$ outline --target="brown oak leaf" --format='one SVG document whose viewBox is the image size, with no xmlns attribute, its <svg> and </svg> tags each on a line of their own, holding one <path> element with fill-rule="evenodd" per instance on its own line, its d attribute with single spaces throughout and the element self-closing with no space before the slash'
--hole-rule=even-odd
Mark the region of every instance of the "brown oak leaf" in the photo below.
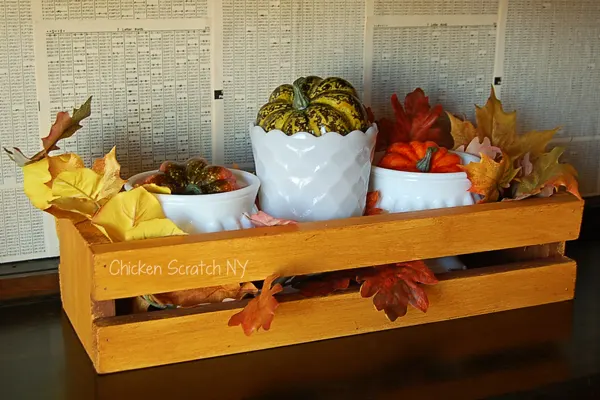
<svg viewBox="0 0 600 400">
<path fill-rule="evenodd" d="M 266 278 L 263 284 L 260 294 L 249 302 L 243 310 L 233 315 L 228 322 L 228 326 L 236 326 L 241 325 L 245 335 L 250 336 L 253 332 L 257 331 L 262 327 L 265 331 L 269 330 L 274 316 L 275 311 L 279 304 L 274 295 L 282 291 L 283 287 L 279 283 L 271 285 L 279 276 L 277 273 Z"/>
<path fill-rule="evenodd" d="M 156 294 L 148 296 L 154 303 L 162 307 L 176 306 L 183 308 L 193 307 L 201 304 L 212 303 L 218 303 L 222 302 L 226 299 L 240 300 L 248 294 L 256 294 L 258 290 L 253 283 L 248 282 L 241 284 L 233 284 L 211 287 L 185 290 Z"/>
<path fill-rule="evenodd" d="M 393 322 L 399 317 L 406 315 L 409 304 L 423 312 L 427 311 L 429 303 L 426 293 L 418 284 L 435 285 L 438 281 L 433 273 L 422 260 L 410 262 L 393 264 L 369 268 L 358 274 L 356 278 L 358 282 L 362 282 L 360 293 L 363 298 L 373 297 L 373 304 L 378 311 L 383 310 L 387 318 Z"/>
<path fill-rule="evenodd" d="M 299 290 L 302 296 L 307 297 L 325 296 L 339 290 L 345 290 L 349 288 L 351 281 L 356 277 L 356 272 L 352 270 L 344 270 L 321 274 L 297 282 L 291 286 Z"/>
<path fill-rule="evenodd" d="M 42 141 L 45 153 L 59 149 L 56 144 L 60 140 L 71 137 L 76 131 L 82 128 L 80 122 L 91 115 L 91 103 L 92 97 L 89 97 L 87 100 L 79 109 L 75 108 L 72 116 L 67 112 L 62 111 L 57 113 L 56 119 L 48 135 L 42 139 Z"/>
</svg>

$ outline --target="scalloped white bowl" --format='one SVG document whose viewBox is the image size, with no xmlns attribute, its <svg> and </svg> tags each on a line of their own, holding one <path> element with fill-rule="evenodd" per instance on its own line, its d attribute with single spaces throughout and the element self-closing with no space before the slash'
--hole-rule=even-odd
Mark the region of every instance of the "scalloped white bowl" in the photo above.
<svg viewBox="0 0 600 400">
<path fill-rule="evenodd" d="M 481 199 L 478 195 L 468 192 L 471 184 L 465 172 L 451 173 L 416 173 L 399 171 L 372 166 L 369 191 L 379 191 L 380 200 L 377 207 L 392 213 L 444 208 L 471 205 L 476 203 Z M 460 156 L 462 165 L 466 165 L 472 162 L 479 162 L 480 158 L 464 152 L 453 152 Z"/>
<path fill-rule="evenodd" d="M 203 233 L 253 228 L 252 224 L 244 214 L 251 215 L 257 211 L 255 202 L 260 185 L 260 179 L 248 172 L 239 170 L 232 170 L 239 184 L 244 187 L 230 192 L 201 195 L 188 195 L 154 194 L 161 204 L 165 216 L 174 222 L 177 226 L 188 234 Z M 149 171 L 132 176 L 125 185 L 126 190 L 132 190 L 134 185 L 157 171 Z"/>
<path fill-rule="evenodd" d="M 337 219 L 363 215 L 365 206 L 372 160 L 378 129 L 375 123 L 366 132 L 354 131 L 345 136 L 329 131 L 318 138 L 303 131 L 287 137 L 280 129 L 266 132 L 261 127 L 250 124 L 250 132 L 256 172 L 261 182 L 259 197 L 260 208 L 272 216 L 304 222 Z"/>
</svg>

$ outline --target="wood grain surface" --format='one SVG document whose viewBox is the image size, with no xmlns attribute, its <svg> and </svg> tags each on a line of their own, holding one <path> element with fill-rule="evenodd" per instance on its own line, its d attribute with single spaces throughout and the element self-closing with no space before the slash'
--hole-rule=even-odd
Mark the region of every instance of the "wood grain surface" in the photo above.
<svg viewBox="0 0 600 400">
<path fill-rule="evenodd" d="M 362 299 L 357 292 L 343 293 L 320 298 L 300 299 L 294 297 L 281 303 L 270 331 L 261 331 L 247 338 L 239 327 L 229 327 L 226 322 L 240 308 L 232 308 L 215 311 L 212 307 L 200 308 L 193 312 L 177 310 L 99 319 L 94 322 L 98 349 L 95 366 L 98 373 L 108 373 L 288 345 L 466 317 L 573 299 L 576 273 L 576 262 L 564 257 L 554 257 L 549 259 L 445 274 L 439 284 L 426 288 L 431 306 L 426 314 L 413 309 L 405 316 L 392 323 L 387 320 L 382 312 L 375 311 L 371 299 Z M 239 305 L 224 307 L 243 307 Z"/>
<path fill-rule="evenodd" d="M 91 244 L 90 249 L 93 255 L 92 297 L 98 301 L 248 281 L 261 280 L 275 272 L 285 276 L 299 275 L 398 262 L 465 254 L 574 240 L 579 236 L 583 207 L 583 202 L 570 195 L 558 195 L 548 199 L 530 199 L 519 202 L 506 202 L 445 209 L 383 215 L 286 226 L 153 239 L 111 244 Z"/>
</svg>

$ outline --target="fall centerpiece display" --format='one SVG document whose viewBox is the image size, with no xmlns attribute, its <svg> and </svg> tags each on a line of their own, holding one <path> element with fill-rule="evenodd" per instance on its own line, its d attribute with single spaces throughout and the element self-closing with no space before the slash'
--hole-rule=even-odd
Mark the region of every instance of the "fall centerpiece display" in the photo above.
<svg viewBox="0 0 600 400">
<path fill-rule="evenodd" d="M 241 212 L 254 229 L 220 226 L 191 233 L 176 218 L 175 210 L 192 210 L 208 214 L 218 214 L 206 201 L 214 199 L 217 207 L 231 211 L 235 195 L 255 200 L 256 192 L 245 194 L 261 176 L 249 178 L 239 170 L 210 165 L 204 159 L 194 158 L 182 163 L 167 161 L 157 169 L 122 180 L 115 148 L 87 168 L 76 154 L 50 155 L 59 140 L 73 135 L 90 112 L 89 101 L 71 114 L 59 113 L 49 135 L 42 139 L 44 149 L 30 159 L 15 148 L 6 151 L 23 169 L 26 193 L 34 206 L 56 216 L 60 247 L 60 282 L 63 308 L 98 373 L 110 373 L 447 320 L 573 299 L 576 263 L 564 256 L 564 243 L 578 238 L 583 208 L 573 167 L 558 162 L 561 149 L 545 150 L 554 131 L 516 135 L 513 114 L 505 113 L 493 92 L 487 106 L 477 109 L 477 126 L 447 113 L 448 129 L 439 120 L 440 107 L 430 108 L 423 93 L 416 91 L 398 119 L 405 127 L 384 131 L 381 155 L 375 168 L 395 174 L 411 174 L 431 187 L 435 177 L 449 182 L 451 176 L 462 176 L 462 195 L 474 196 L 471 206 L 398 213 L 385 209 L 385 190 L 366 191 L 365 170 L 354 183 L 364 192 L 364 203 L 346 218 L 330 221 L 332 213 L 309 212 L 316 201 L 329 202 L 331 209 L 352 209 L 357 202 L 335 181 L 317 197 L 296 193 L 295 212 L 303 207 L 305 220 L 270 214 L 263 203 Z M 286 116 L 286 112 L 270 114 L 282 128 L 307 123 L 304 141 L 317 140 L 306 149 L 332 143 L 328 137 L 357 140 L 370 136 L 374 147 L 377 131 L 375 123 L 367 131 L 329 132 L 332 125 L 323 125 L 323 130 L 310 128 L 317 117 Z M 302 175 L 284 167 L 276 172 L 302 189 L 332 173 L 325 162 L 314 175 Z M 343 153 L 323 146 L 323 159 L 331 163 L 358 163 L 342 142 Z M 455 256 L 457 269 L 438 270 L 430 261 Z M 297 85 L 314 101 L 319 78 Z M 294 139 L 300 134 L 272 130 L 261 135 Z M 362 146 L 367 177 L 374 148 Z M 341 84 L 325 92 L 329 95 L 349 88 Z M 285 88 L 279 88 L 279 100 L 285 99 Z"/>
<path fill-rule="evenodd" d="M 257 175 L 261 181 L 259 200 L 262 210 L 273 216 L 303 222 L 336 219 L 362 215 L 364 211 L 370 170 L 378 130 L 376 125 L 371 123 L 354 87 L 346 80 L 336 77 L 322 78 L 314 76 L 299 78 L 292 84 L 281 85 L 273 91 L 268 101 L 258 112 L 256 121 L 249 129 Z"/>
</svg>

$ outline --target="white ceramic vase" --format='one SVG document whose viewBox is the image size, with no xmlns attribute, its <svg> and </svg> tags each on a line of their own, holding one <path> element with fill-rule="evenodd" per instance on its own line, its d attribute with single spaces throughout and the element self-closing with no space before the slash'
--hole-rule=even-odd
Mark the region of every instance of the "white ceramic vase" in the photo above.
<svg viewBox="0 0 600 400">
<path fill-rule="evenodd" d="M 244 214 L 251 215 L 257 211 L 255 204 L 256 198 L 260 185 L 260 180 L 251 173 L 239 170 L 232 170 L 239 184 L 244 187 L 234 191 L 222 193 L 199 195 L 188 195 L 154 194 L 161 204 L 165 216 L 172 221 L 181 229 L 189 234 L 213 232 L 253 228 L 252 224 Z M 135 184 L 142 181 L 147 177 L 158 171 L 150 171 L 135 175 L 129 179 L 125 186 L 125 190 L 131 190 Z"/>
<path fill-rule="evenodd" d="M 369 191 L 379 191 L 380 200 L 377 207 L 392 213 L 472 205 L 479 201 L 480 196 L 469 192 L 471 184 L 465 172 L 451 173 L 418 173 L 399 171 L 372 166 Z M 479 162 L 480 158 L 464 152 L 453 152 L 460 156 L 462 165 L 466 165 L 472 162 Z"/>
<path fill-rule="evenodd" d="M 287 137 L 280 129 L 266 132 L 259 126 L 250 125 L 250 134 L 257 176 L 260 180 L 259 202 L 261 210 L 275 217 L 295 220 L 301 222 L 339 219 L 363 215 L 378 128 L 374 123 L 366 132 L 354 131 L 345 136 L 330 131 L 318 137 L 303 131 Z"/>
</svg>

